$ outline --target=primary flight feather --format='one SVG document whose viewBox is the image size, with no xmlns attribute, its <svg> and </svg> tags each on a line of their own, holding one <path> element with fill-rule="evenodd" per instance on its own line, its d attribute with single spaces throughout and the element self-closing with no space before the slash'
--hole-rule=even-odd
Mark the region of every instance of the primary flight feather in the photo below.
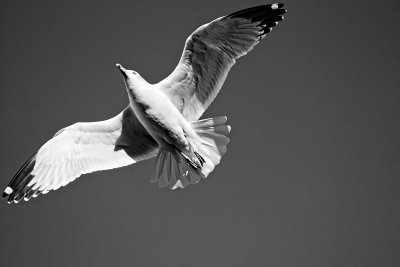
<svg viewBox="0 0 400 267">
<path fill-rule="evenodd" d="M 183 188 L 190 184 L 195 184 L 210 174 L 226 152 L 229 139 L 230 126 L 226 125 L 227 118 L 223 116 L 209 119 L 198 120 L 219 92 L 231 68 L 240 57 L 246 54 L 265 37 L 267 33 L 283 19 L 283 15 L 286 11 L 281 4 L 269 4 L 245 9 L 217 19 L 198 28 L 187 38 L 181 58 L 176 68 L 168 77 L 156 84 L 150 84 L 136 72 L 117 65 L 123 76 L 130 103 L 120 114 L 108 120 L 88 123 L 76 123 L 61 130 L 38 150 L 20 169 L 5 189 L 3 196 L 11 203 L 29 199 L 66 185 L 85 173 L 122 167 L 139 161 L 157 156 L 155 170 L 150 182 L 158 183 L 159 187 Z"/>
</svg>

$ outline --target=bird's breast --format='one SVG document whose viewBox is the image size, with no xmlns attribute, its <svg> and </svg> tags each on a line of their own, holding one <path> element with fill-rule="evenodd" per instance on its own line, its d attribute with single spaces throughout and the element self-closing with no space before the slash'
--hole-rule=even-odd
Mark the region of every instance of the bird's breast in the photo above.
<svg viewBox="0 0 400 267">
<path fill-rule="evenodd" d="M 169 137 L 175 136 L 177 131 L 180 126 L 180 121 L 182 116 L 180 113 L 170 100 L 164 93 L 154 90 L 149 89 L 147 92 L 135 95 L 135 97 L 130 97 L 130 105 L 135 114 L 144 127 L 155 140 L 162 144 L 162 139 L 169 139 Z"/>
</svg>

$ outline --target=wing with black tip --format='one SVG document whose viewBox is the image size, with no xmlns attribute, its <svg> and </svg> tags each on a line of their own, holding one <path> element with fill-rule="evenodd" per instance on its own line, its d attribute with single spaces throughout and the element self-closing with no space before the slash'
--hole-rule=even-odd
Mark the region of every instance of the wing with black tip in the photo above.
<svg viewBox="0 0 400 267">
<path fill-rule="evenodd" d="M 158 150 L 158 145 L 143 127 L 129 107 L 115 117 L 104 121 L 74 124 L 61 130 L 51 139 L 46 143 L 20 168 L 3 193 L 3 197 L 8 199 L 9 203 L 14 202 L 18 203 L 22 199 L 27 200 L 40 194 L 45 194 L 51 190 L 55 190 L 71 182 L 83 174 L 126 166 L 141 160 L 147 159 L 155 156 Z"/>
<path fill-rule="evenodd" d="M 189 36 L 186 42 L 184 50 L 179 63 L 173 72 L 166 78 L 158 84 L 162 89 L 170 98 L 186 119 L 190 121 L 196 121 L 212 102 L 220 90 L 227 76 L 229 71 L 237 59 L 245 55 L 265 37 L 267 33 L 283 19 L 283 15 L 287 11 L 283 8 L 283 4 L 269 4 L 242 10 L 217 19 L 200 27 Z"/>
</svg>

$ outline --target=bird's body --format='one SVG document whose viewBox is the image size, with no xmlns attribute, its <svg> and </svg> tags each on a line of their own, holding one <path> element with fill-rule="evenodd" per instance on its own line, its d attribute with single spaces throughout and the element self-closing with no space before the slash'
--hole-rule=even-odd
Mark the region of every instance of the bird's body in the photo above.
<svg viewBox="0 0 400 267">
<path fill-rule="evenodd" d="M 192 127 L 195 125 L 187 121 L 171 100 L 168 94 L 164 93 L 166 89 L 162 83 L 153 85 L 148 83 L 137 73 L 131 70 L 127 70 L 119 64 L 116 64 L 125 78 L 125 83 L 130 102 L 130 106 L 136 116 L 143 126 L 159 145 L 160 149 L 159 158 L 162 153 L 167 153 L 160 158 L 166 157 L 167 163 L 161 158 L 160 169 L 156 169 L 157 180 L 162 179 L 163 168 L 168 172 L 174 167 L 181 177 L 185 172 L 185 177 L 191 170 L 190 165 L 196 170 L 191 175 L 205 177 L 214 169 L 215 165 L 219 163 L 220 159 L 225 152 L 229 139 L 220 133 L 215 132 L 214 135 L 222 140 L 216 140 L 215 137 L 201 138 Z M 230 133 L 230 126 L 225 126 L 224 134 Z M 226 120 L 216 125 L 213 122 L 212 126 L 221 126 Z M 201 169 L 205 163 L 208 168 Z M 176 183 L 172 184 L 168 183 L 173 188 Z M 207 131 L 214 131 L 214 129 L 207 129 Z M 184 187 L 184 184 L 180 185 L 180 187 Z"/>
<path fill-rule="evenodd" d="M 168 187 L 172 189 L 183 188 L 190 184 L 195 184 L 210 174 L 226 152 L 229 141 L 228 135 L 231 129 L 226 123 L 226 116 L 198 120 L 218 94 L 230 70 L 237 60 L 253 49 L 283 18 L 284 13 L 283 4 L 267 4 L 238 11 L 216 19 L 196 29 L 186 40 L 185 47 L 178 65 L 170 75 L 158 83 L 150 84 L 134 71 L 128 70 L 117 64 L 124 77 L 125 86 L 128 92 L 129 104 L 120 114 L 108 120 L 88 123 L 76 123 L 61 130 L 38 150 L 20 169 L 5 189 L 3 196 L 8 198 L 8 202 L 18 202 L 22 199 L 26 200 L 66 185 L 85 173 L 122 167 L 157 156 L 155 171 L 150 181 L 156 183 L 161 187 Z"/>
<path fill-rule="evenodd" d="M 173 104 L 167 95 L 163 93 L 159 86 L 148 84 L 140 84 L 134 85 L 126 83 L 126 85 L 131 107 L 137 117 L 144 127 L 160 146 L 174 145 L 182 148 L 187 146 L 187 142 L 183 132 L 185 132 L 194 137 L 192 128 L 179 111 Z"/>
</svg>

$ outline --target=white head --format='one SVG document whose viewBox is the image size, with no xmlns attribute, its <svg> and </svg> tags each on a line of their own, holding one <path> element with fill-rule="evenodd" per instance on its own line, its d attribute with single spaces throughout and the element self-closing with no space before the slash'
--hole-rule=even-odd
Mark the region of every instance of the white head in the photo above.
<svg viewBox="0 0 400 267">
<path fill-rule="evenodd" d="M 116 65 L 117 67 L 121 72 L 124 78 L 127 89 L 134 90 L 140 86 L 147 83 L 136 71 L 130 70 L 125 69 L 121 64 L 117 63 Z"/>
</svg>

